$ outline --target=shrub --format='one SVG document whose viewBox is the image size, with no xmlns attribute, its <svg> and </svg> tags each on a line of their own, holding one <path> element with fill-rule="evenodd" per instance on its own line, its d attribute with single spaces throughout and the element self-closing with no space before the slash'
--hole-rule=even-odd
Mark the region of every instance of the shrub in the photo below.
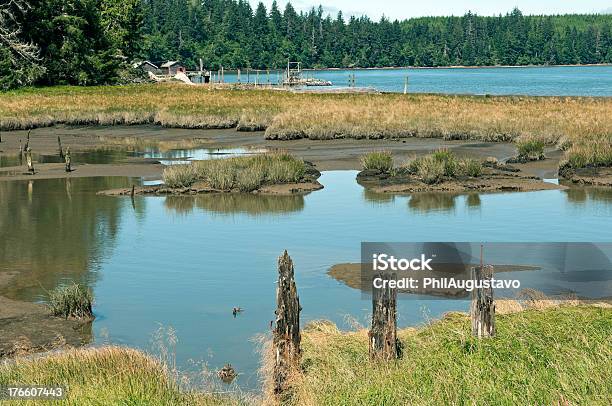
<svg viewBox="0 0 612 406">
<path fill-rule="evenodd" d="M 196 181 L 198 177 L 195 168 L 192 163 L 185 165 L 173 165 L 168 167 L 164 169 L 162 176 L 165 184 L 170 187 L 189 187 Z"/>
<path fill-rule="evenodd" d="M 93 296 L 90 290 L 76 283 L 71 284 L 57 287 L 49 293 L 49 305 L 54 316 L 67 318 L 86 319 L 94 318 L 92 308 Z"/>
<path fill-rule="evenodd" d="M 391 152 L 387 151 L 374 151 L 361 156 L 361 162 L 363 170 L 378 170 L 384 173 L 390 172 L 393 167 L 393 158 Z"/>
<path fill-rule="evenodd" d="M 544 158 L 544 142 L 540 140 L 532 139 L 526 139 L 517 141 L 517 145 L 519 157 L 520 158 L 535 160 Z"/>
</svg>

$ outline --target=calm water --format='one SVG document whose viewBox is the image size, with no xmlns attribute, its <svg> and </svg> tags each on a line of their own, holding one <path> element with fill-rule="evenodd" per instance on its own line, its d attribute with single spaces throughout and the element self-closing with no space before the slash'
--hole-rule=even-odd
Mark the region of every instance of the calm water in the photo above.
<svg viewBox="0 0 612 406">
<path fill-rule="evenodd" d="M 0 272 L 19 269 L 25 274 L 0 293 L 27 300 L 44 300 L 44 292 L 66 279 L 79 279 L 91 285 L 96 298 L 94 332 L 98 342 L 107 341 L 149 349 L 152 335 L 159 325 L 174 327 L 178 337 L 177 353 L 180 366 L 188 369 L 192 360 L 201 360 L 216 369 L 229 362 L 242 374 L 237 381 L 243 388 L 254 389 L 259 385 L 255 373 L 259 360 L 252 337 L 267 332 L 273 318 L 277 256 L 286 248 L 294 260 L 304 321 L 326 318 L 348 329 L 353 319 L 367 326 L 371 304 L 360 292 L 326 275 L 331 264 L 360 261 L 360 241 L 608 241 L 612 204 L 612 190 L 580 189 L 518 193 L 467 195 L 427 194 L 397 197 L 367 193 L 355 182 L 355 171 L 325 172 L 320 180 L 326 188 L 306 196 L 206 195 L 191 197 L 136 197 L 134 208 L 129 198 L 96 197 L 95 190 L 127 186 L 134 180 L 123 178 L 102 178 L 0 182 Z M 399 301 L 399 325 L 415 325 L 451 309 L 468 310 L 467 301 L 422 299 Z M 246 310 L 235 319 L 231 313 L 232 306 L 241 306 Z"/>
<path fill-rule="evenodd" d="M 306 71 L 304 75 L 331 81 L 335 87 L 345 87 L 349 85 L 349 75 L 355 74 L 356 87 L 371 87 L 380 91 L 393 92 L 403 92 L 405 77 L 409 80 L 408 91 L 412 93 L 486 94 L 498 95 L 579 96 L 612 96 L 612 66 L 582 66 L 580 67 L 528 67 L 506 68 L 470 68 L 452 69 L 448 68 L 432 69 L 388 69 L 356 70 Z M 235 82 L 237 78 L 235 74 L 225 73 L 225 82 Z M 260 75 L 260 83 L 267 83 L 266 75 Z M 276 82 L 276 74 L 270 74 L 270 82 Z M 243 73 L 241 78 L 244 82 L 247 78 Z M 251 83 L 255 78 L 251 77 Z"/>
<path fill-rule="evenodd" d="M 139 157 L 159 160 L 163 165 L 182 164 L 188 163 L 193 160 L 221 159 L 231 157 L 261 153 L 265 152 L 265 149 L 249 148 L 238 148 L 201 148 L 169 150 L 163 150 L 148 148 L 142 151 L 130 151 L 111 149 L 103 149 L 84 152 L 71 153 L 72 161 L 84 164 L 105 164 L 116 163 L 124 161 L 134 157 Z M 18 153 L 12 156 L 0 156 L 0 168 L 25 165 L 25 159 L 20 157 Z M 57 154 L 33 154 L 34 161 L 40 163 L 55 163 L 64 162 L 64 159 Z"/>
</svg>

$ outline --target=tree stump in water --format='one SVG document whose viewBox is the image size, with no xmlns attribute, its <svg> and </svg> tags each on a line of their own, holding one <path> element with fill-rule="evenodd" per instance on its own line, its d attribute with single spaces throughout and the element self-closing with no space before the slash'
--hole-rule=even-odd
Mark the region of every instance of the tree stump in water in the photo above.
<svg viewBox="0 0 612 406">
<path fill-rule="evenodd" d="M 495 302 L 493 296 L 493 287 L 487 288 L 475 288 L 472 292 L 472 297 L 470 311 L 472 327 L 472 334 L 479 338 L 495 336 Z M 472 267 L 471 274 L 472 280 L 477 281 L 489 280 L 492 278 L 494 269 L 491 265 Z"/>
<path fill-rule="evenodd" d="M 33 163 L 33 159 L 31 149 L 28 147 L 26 151 L 26 160 L 28 172 L 31 174 L 34 174 L 35 172 L 34 166 Z"/>
<path fill-rule="evenodd" d="M 300 346 L 301 341 L 299 316 L 301 308 L 294 278 L 294 269 L 292 261 L 286 250 L 278 259 L 278 283 L 276 295 L 277 308 L 275 312 L 276 318 L 273 334 L 273 348 L 275 360 L 273 374 L 274 395 L 280 395 L 288 389 L 288 379 L 292 371 L 298 368 L 301 353 Z"/>
<path fill-rule="evenodd" d="M 70 172 L 72 171 L 71 166 L 71 158 L 70 147 L 68 147 L 64 156 L 65 162 L 65 170 L 66 172 Z M 60 143 L 60 147 L 61 149 L 61 145 Z M 59 141 L 59 136 L 58 139 Z"/>
<path fill-rule="evenodd" d="M 62 159 L 64 158 L 64 154 L 61 142 L 61 141 L 59 134 L 57 138 L 58 144 L 59 155 L 60 159 Z"/>
<path fill-rule="evenodd" d="M 369 350 L 370 358 L 387 361 L 399 358 L 401 354 L 401 346 L 397 336 L 396 312 L 397 290 L 389 288 L 387 284 L 384 288 L 377 289 L 373 287 L 372 294 L 372 301 L 373 309 L 371 330 L 369 332 Z M 395 275 L 390 278 L 394 279 Z"/>
</svg>

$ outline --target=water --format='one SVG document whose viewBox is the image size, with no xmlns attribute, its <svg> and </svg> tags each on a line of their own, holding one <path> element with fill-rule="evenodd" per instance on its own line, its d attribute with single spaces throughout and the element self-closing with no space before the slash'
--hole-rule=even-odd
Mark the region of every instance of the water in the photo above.
<svg viewBox="0 0 612 406">
<path fill-rule="evenodd" d="M 81 164 L 109 164 L 122 162 L 134 157 L 139 157 L 159 160 L 162 165 L 184 164 L 194 160 L 221 159 L 231 157 L 261 153 L 266 152 L 266 150 L 261 148 L 200 148 L 168 150 L 161 150 L 154 148 L 147 148 L 141 151 L 128 151 L 116 149 L 102 149 L 85 152 L 79 152 L 71 153 L 72 160 Z M 0 156 L 0 168 L 25 165 L 25 159 L 21 159 L 19 154 L 5 156 Z M 65 161 L 57 154 L 33 154 L 33 161 L 40 163 L 59 163 Z"/>
<path fill-rule="evenodd" d="M 315 70 L 304 72 L 304 75 L 331 81 L 335 87 L 348 87 L 349 75 L 355 74 L 356 87 L 370 87 L 387 92 L 403 92 L 406 75 L 409 81 L 408 92 L 413 93 L 478 94 L 505 95 L 567 96 L 612 96 L 612 66 L 557 66 L 553 67 L 524 67 L 464 68 L 406 69 Z M 225 82 L 235 82 L 237 78 L 235 74 L 225 73 Z M 270 75 L 273 83 L 277 76 Z M 243 82 L 246 76 L 242 74 Z M 265 79 L 260 80 L 265 84 Z"/>
<path fill-rule="evenodd" d="M 351 319 L 367 326 L 372 305 L 359 291 L 326 275 L 332 264 L 360 261 L 360 241 L 609 241 L 608 223 L 612 215 L 612 189 L 578 189 L 517 193 L 453 195 L 436 193 L 410 196 L 392 196 L 367 193 L 355 181 L 355 171 L 324 172 L 320 180 L 326 188 L 306 196 L 216 195 L 155 197 L 135 197 L 134 208 L 129 198 L 95 196 L 96 190 L 128 186 L 136 180 L 124 178 L 96 178 L 0 182 L 0 272 L 22 270 L 23 275 L 0 293 L 14 298 L 44 301 L 44 291 L 72 278 L 89 284 L 94 289 L 96 321 L 93 328 L 97 343 L 105 341 L 150 349 L 152 333 L 161 325 L 174 327 L 178 337 L 177 354 L 180 367 L 190 369 L 191 360 L 202 360 L 215 370 L 229 362 L 242 374 L 237 383 L 246 389 L 256 389 L 259 383 L 255 373 L 259 359 L 252 337 L 267 333 L 274 314 L 276 259 L 286 248 L 294 260 L 304 322 L 323 318 L 332 320 L 344 329 L 352 326 Z M 415 325 L 449 310 L 468 310 L 466 300 L 399 300 L 399 326 Z M 230 309 L 235 305 L 246 309 L 234 319 Z"/>
</svg>

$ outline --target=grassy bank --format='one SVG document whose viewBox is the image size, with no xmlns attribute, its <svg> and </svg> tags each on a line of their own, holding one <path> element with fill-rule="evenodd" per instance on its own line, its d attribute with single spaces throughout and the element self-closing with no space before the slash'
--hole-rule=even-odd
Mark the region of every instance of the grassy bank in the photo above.
<svg viewBox="0 0 612 406">
<path fill-rule="evenodd" d="M 96 349 L 77 349 L 32 359 L 18 358 L 14 361 L 0 366 L 0 386 L 20 384 L 53 385 L 61 384 L 67 388 L 67 399 L 60 404 L 79 405 L 193 405 L 218 405 L 237 404 L 230 398 L 222 398 L 201 393 L 180 391 L 162 364 L 156 360 L 139 351 L 120 347 L 105 347 Z"/>
<path fill-rule="evenodd" d="M 400 330 L 399 336 L 404 345 L 404 357 L 395 363 L 375 364 L 369 361 L 367 331 L 341 333 L 331 324 L 319 324 L 307 330 L 303 336 L 303 363 L 306 372 L 295 380 L 295 391 L 292 403 L 298 405 L 364 405 L 511 404 L 580 404 L 601 405 L 608 404 L 612 388 L 612 309 L 580 306 L 533 310 L 497 316 L 498 336 L 492 339 L 477 341 L 471 337 L 469 320 L 466 315 L 454 314 L 423 328 Z"/>
<path fill-rule="evenodd" d="M 257 90 L 217 90 L 201 87 L 167 84 L 89 88 L 67 87 L 32 89 L 0 93 L 0 128 L 6 130 L 52 125 L 57 123 L 102 125 L 155 123 L 170 127 L 203 128 L 236 127 L 243 129 L 266 129 L 266 136 L 271 139 L 309 139 L 407 137 L 441 137 L 449 139 L 471 139 L 491 141 L 508 141 L 535 140 L 567 150 L 566 160 L 573 165 L 611 165 L 612 135 L 612 98 L 546 97 L 483 97 L 431 95 L 373 94 L 295 94 L 287 92 Z"/>
<path fill-rule="evenodd" d="M 301 160 L 287 154 L 279 153 L 266 153 L 252 156 L 200 161 L 185 165 L 176 165 L 166 168 L 163 173 L 164 182 L 171 187 L 188 187 L 199 181 L 205 181 L 211 188 L 224 191 L 235 189 L 245 192 L 250 192 L 266 184 L 276 184 L 298 182 L 304 177 L 306 170 L 306 164 Z"/>
</svg>

